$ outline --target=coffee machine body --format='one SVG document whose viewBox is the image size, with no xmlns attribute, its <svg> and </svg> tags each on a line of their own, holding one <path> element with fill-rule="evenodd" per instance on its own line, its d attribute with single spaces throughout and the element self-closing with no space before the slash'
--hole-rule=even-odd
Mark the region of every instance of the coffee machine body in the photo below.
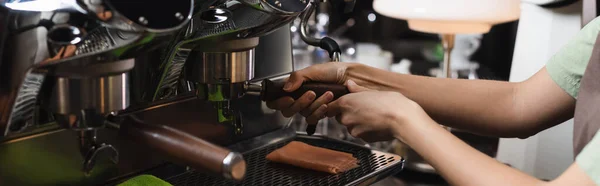
<svg viewBox="0 0 600 186">
<path fill-rule="evenodd" d="M 0 185 L 52 185 L 56 184 L 73 185 L 86 185 L 100 183 L 110 183 L 132 175 L 143 172 L 167 163 L 166 159 L 158 153 L 149 148 L 141 146 L 124 135 L 120 135 L 118 130 L 108 129 L 98 131 L 97 140 L 114 146 L 119 151 L 119 161 L 115 165 L 111 160 L 110 154 L 100 154 L 95 166 L 91 173 L 86 175 L 82 170 L 82 164 L 85 160 L 80 152 L 77 132 L 56 127 L 47 131 L 42 131 L 27 137 L 4 141 L 0 146 L 0 161 L 2 165 L 0 172 Z M 283 117 L 278 113 L 267 108 L 257 97 L 247 96 L 232 103 L 234 107 L 239 108 L 245 123 L 242 136 L 233 133 L 229 126 L 218 122 L 216 116 L 216 110 L 209 101 L 196 99 L 136 114 L 140 118 L 152 124 L 167 125 L 187 132 L 199 138 L 224 146 L 240 141 L 283 128 L 289 123 L 289 119 Z M 260 43 L 256 49 L 257 57 L 255 65 L 255 78 L 260 79 L 276 76 L 293 70 L 289 28 L 284 27 L 268 35 L 260 38 Z M 164 174 L 176 174 L 183 170 L 174 170 Z M 275 51 L 279 55 L 264 55 Z"/>
<path fill-rule="evenodd" d="M 264 0 L 178 1 L 167 4 L 162 1 L 78 1 L 72 4 L 62 0 L 33 0 L 29 4 L 19 1 L 0 2 L 0 141 L 0 185 L 114 185 L 139 174 L 151 174 L 174 184 L 186 184 L 231 185 L 233 180 L 255 183 L 278 183 L 289 176 L 264 176 L 263 174 L 297 174 L 295 170 L 277 171 L 271 168 L 256 172 L 256 168 L 266 166 L 262 153 L 295 139 L 311 144 L 352 152 L 367 164 L 347 176 L 298 178 L 301 184 L 322 179 L 331 179 L 343 185 L 377 181 L 402 169 L 402 158 L 344 142 L 334 141 L 317 136 L 300 138 L 297 133 L 288 127 L 291 121 L 276 111 L 268 108 L 259 95 L 246 93 L 248 85 L 266 79 L 277 79 L 293 71 L 292 48 L 289 23 L 311 8 L 309 0 L 289 1 Z M 54 6 L 39 6 L 49 3 Z"/>
</svg>

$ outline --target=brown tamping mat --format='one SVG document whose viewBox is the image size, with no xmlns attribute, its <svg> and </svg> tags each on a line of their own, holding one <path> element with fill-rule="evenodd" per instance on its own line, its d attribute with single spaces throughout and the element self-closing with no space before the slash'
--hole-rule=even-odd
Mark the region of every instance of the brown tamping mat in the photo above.
<svg viewBox="0 0 600 186">
<path fill-rule="evenodd" d="M 303 168 L 334 174 L 345 172 L 354 168 L 358 167 L 358 160 L 349 153 L 341 152 L 324 148 L 312 146 L 302 142 L 292 141 L 290 143 L 270 153 L 266 157 L 266 159 L 273 162 L 287 164 Z"/>
</svg>

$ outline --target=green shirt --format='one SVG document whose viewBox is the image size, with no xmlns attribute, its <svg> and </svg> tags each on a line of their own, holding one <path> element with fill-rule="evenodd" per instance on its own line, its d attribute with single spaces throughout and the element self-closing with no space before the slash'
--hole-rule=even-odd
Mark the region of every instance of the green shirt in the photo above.
<svg viewBox="0 0 600 186">
<path fill-rule="evenodd" d="M 600 31 L 600 18 L 596 18 L 587 25 L 557 53 L 553 56 L 547 64 L 546 67 L 548 73 L 555 83 L 556 83 L 572 97 L 577 98 L 580 86 L 580 82 L 592 54 L 593 49 L 597 36 Z M 600 133 L 597 132 L 593 139 L 588 143 L 576 158 L 576 162 L 593 181 L 598 185 L 600 185 Z"/>
<path fill-rule="evenodd" d="M 555 54 L 549 61 L 546 66 L 547 71 L 553 80 L 563 89 L 574 98 L 577 98 L 580 86 L 580 81 L 588 64 L 598 33 L 600 30 L 600 19 L 596 18 L 588 24 L 572 39 Z"/>
</svg>

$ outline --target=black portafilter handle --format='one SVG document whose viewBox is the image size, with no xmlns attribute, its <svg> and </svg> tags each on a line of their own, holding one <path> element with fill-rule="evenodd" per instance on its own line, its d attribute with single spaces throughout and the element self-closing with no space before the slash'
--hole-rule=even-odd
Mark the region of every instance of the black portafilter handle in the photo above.
<svg viewBox="0 0 600 186">
<path fill-rule="evenodd" d="M 283 81 L 272 81 L 267 79 L 262 81 L 261 100 L 266 101 L 273 101 L 283 97 L 291 97 L 297 99 L 301 97 L 305 92 L 311 91 L 315 92 L 317 98 L 323 95 L 328 91 L 332 92 L 334 96 L 333 101 L 344 95 L 348 94 L 349 92 L 346 86 L 337 84 L 328 83 L 312 82 L 308 82 L 304 83 L 296 90 L 292 92 L 288 92 L 283 89 L 285 82 Z"/>
<path fill-rule="evenodd" d="M 297 99 L 301 97 L 305 92 L 312 91 L 316 94 L 316 98 L 320 97 L 328 91 L 332 92 L 334 97 L 333 100 L 335 100 L 344 95 L 350 93 L 346 86 L 337 84 L 314 82 L 308 82 L 304 83 L 296 90 L 292 92 L 288 92 L 283 89 L 285 82 L 283 81 L 272 81 L 267 79 L 262 81 L 261 100 L 266 101 L 273 101 L 283 97 L 291 97 Z M 316 130 L 316 125 L 307 125 L 306 131 L 308 135 L 313 135 Z"/>
</svg>

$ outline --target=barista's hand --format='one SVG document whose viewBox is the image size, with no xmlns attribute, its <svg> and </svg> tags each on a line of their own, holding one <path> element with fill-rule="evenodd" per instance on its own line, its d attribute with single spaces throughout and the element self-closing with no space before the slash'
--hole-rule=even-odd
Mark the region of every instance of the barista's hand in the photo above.
<svg viewBox="0 0 600 186">
<path fill-rule="evenodd" d="M 327 107 L 326 104 L 332 101 L 334 96 L 332 92 L 328 92 L 317 98 L 315 93 L 313 91 L 309 91 L 296 100 L 290 97 L 284 97 L 274 101 L 267 102 L 267 106 L 273 109 L 280 110 L 285 117 L 290 117 L 297 113 L 301 113 L 305 117 L 308 124 L 315 125 L 320 119 L 324 118 L 325 111 Z M 317 64 L 292 73 L 288 79 L 284 87 L 285 91 L 291 92 L 299 88 L 304 82 L 315 81 L 329 83 L 344 84 L 347 79 L 347 69 L 352 66 L 357 64 L 349 63 L 331 62 L 329 63 Z"/>
<path fill-rule="evenodd" d="M 385 141 L 394 139 L 396 137 L 400 138 L 399 132 L 404 127 L 411 125 L 418 124 L 423 119 L 429 118 L 422 108 L 415 102 L 407 98 L 398 92 L 380 91 L 371 90 L 360 86 L 349 79 L 347 85 L 350 93 L 328 104 L 326 114 L 329 118 L 335 116 L 338 122 L 346 126 L 351 135 L 362 139 L 368 142 Z"/>
</svg>

